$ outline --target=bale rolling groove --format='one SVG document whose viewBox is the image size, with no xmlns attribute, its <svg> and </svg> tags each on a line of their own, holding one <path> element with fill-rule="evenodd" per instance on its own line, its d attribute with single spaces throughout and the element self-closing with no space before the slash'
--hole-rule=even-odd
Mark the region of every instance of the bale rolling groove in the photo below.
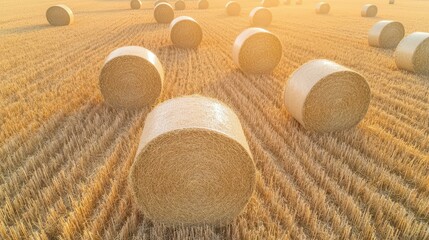
<svg viewBox="0 0 429 240">
<path fill-rule="evenodd" d="M 282 45 L 278 37 L 265 29 L 259 28 L 248 28 L 238 35 L 234 42 L 232 55 L 235 63 L 243 72 L 257 74 L 269 73 L 269 72 L 273 71 L 280 61 L 282 54 Z"/>
<path fill-rule="evenodd" d="M 140 0 L 132 0 L 130 3 L 131 10 L 132 9 L 136 9 L 134 10 L 139 9 L 140 9 L 142 4 Z"/>
<path fill-rule="evenodd" d="M 185 10 L 186 8 L 186 4 L 183 0 L 179 0 L 175 2 L 175 10 Z"/>
<path fill-rule="evenodd" d="M 159 23 L 171 23 L 171 22 L 174 18 L 174 12 L 173 8 L 170 4 L 163 2 L 161 2 L 155 6 L 154 12 L 154 16 L 155 20 Z"/>
<path fill-rule="evenodd" d="M 107 104 L 115 108 L 136 109 L 152 105 L 159 96 L 161 92 L 164 79 L 164 70 L 159 60 L 154 53 L 144 48 L 135 46 L 127 46 L 116 49 L 107 56 L 100 74 L 99 80 L 100 90 Z"/>
<path fill-rule="evenodd" d="M 170 26 L 170 38 L 174 45 L 183 48 L 196 48 L 201 42 L 203 33 L 200 25 L 193 18 L 186 16 L 176 17 L 171 23 Z"/>
<path fill-rule="evenodd" d="M 207 0 L 199 0 L 198 3 L 198 9 L 208 9 L 209 7 L 209 1 Z"/>
<path fill-rule="evenodd" d="M 368 84 L 365 79 L 358 73 L 328 60 L 313 60 L 303 65 L 294 72 L 286 83 L 284 94 L 284 99 L 286 107 L 296 120 L 308 130 L 319 132 L 328 132 L 345 130 L 359 123 L 365 115 L 368 109 L 370 100 L 370 89 Z"/>
<path fill-rule="evenodd" d="M 316 4 L 315 10 L 317 14 L 328 14 L 330 10 L 330 4 L 325 2 L 320 2 Z"/>
<path fill-rule="evenodd" d="M 429 74 L 429 32 L 414 32 L 403 39 L 398 45 L 394 53 L 396 65 L 398 66 L 398 68 L 418 73 Z"/>
<path fill-rule="evenodd" d="M 239 15 L 241 11 L 241 7 L 240 3 L 239 3 L 235 1 L 229 1 L 226 5 L 225 7 L 227 15 L 230 16 L 237 16 Z"/>
<path fill-rule="evenodd" d="M 378 10 L 376 5 L 370 4 L 365 4 L 362 8 L 361 12 L 361 16 L 364 17 L 375 17 L 377 14 Z"/>
<path fill-rule="evenodd" d="M 266 8 L 262 7 L 255 7 L 257 8 L 253 8 L 249 14 L 249 18 L 250 20 L 251 26 L 256 27 L 266 27 L 271 24 L 272 20 L 272 14 L 270 10 Z"/>
<path fill-rule="evenodd" d="M 184 49 L 174 46 L 170 38 L 169 24 L 158 24 L 153 17 L 153 1 L 142 1 L 142 10 L 130 10 L 130 0 L 82 0 L 64 1 L 75 13 L 75 23 L 64 27 L 52 27 L 43 15 L 49 7 L 56 4 L 52 1 L 4 0 L 0 5 L 0 208 L 0 240 L 40 239 L 155 239 L 164 240 L 231 239 L 429 239 L 429 167 L 427 157 L 429 153 L 428 76 L 396 67 L 394 49 L 380 49 L 368 45 L 367 35 L 374 24 L 381 20 L 400 21 L 405 27 L 406 36 L 414 32 L 429 32 L 427 17 L 428 1 L 396 1 L 395 5 L 389 5 L 388 0 L 372 1 L 365 0 L 329 1 L 333 9 L 328 16 L 314 14 L 314 5 L 320 0 L 304 1 L 300 7 L 292 0 L 290 4 L 268 9 L 273 13 L 272 24 L 265 28 L 276 35 L 282 43 L 282 59 L 270 74 L 245 74 L 238 68 L 232 57 L 232 45 L 239 33 L 250 26 L 248 14 L 261 0 L 239 1 L 242 8 L 241 17 L 228 17 L 225 12 L 226 1 L 210 1 L 210 10 L 197 10 L 197 1 L 186 1 L 186 11 L 175 11 L 175 17 L 190 16 L 199 23 L 203 31 L 203 38 L 198 48 Z M 169 99 L 194 94 L 217 99 L 232 109 L 239 119 L 256 166 L 255 191 L 241 213 L 227 225 L 166 226 L 150 219 L 140 210 L 134 200 L 128 179 L 148 113 L 157 105 Z M 325 58 L 352 69 L 365 77 L 371 89 L 370 105 L 364 118 L 355 126 L 343 131 L 320 133 L 306 130 L 287 109 L 284 102 L 285 85 L 293 72 L 309 60 Z M 106 58 L 112 51 L 123 46 L 141 46 L 156 54 L 165 71 L 162 92 L 152 105 L 131 110 L 109 107 L 100 90 L 99 76 Z M 380 10 L 375 18 L 360 17 L 361 6 L 368 3 L 376 4 Z"/>
<path fill-rule="evenodd" d="M 235 113 L 225 105 L 216 100 L 198 96 L 186 96 L 169 100 L 157 106 L 147 117 L 138 148 L 136 158 L 131 169 L 129 181 L 135 201 L 141 210 L 151 219 L 168 225 L 181 224 L 226 224 L 233 220 L 243 209 L 249 200 L 255 187 L 255 168 L 250 150 L 239 120 Z"/>
<path fill-rule="evenodd" d="M 54 26 L 64 26 L 72 24 L 74 21 L 74 15 L 72 11 L 68 6 L 61 4 L 60 5 L 56 5 L 49 8 L 46 12 L 46 17 L 49 23 Z"/>
<path fill-rule="evenodd" d="M 399 43 L 403 39 L 405 32 L 404 26 L 400 22 L 388 20 L 382 20 L 373 25 L 369 32 L 368 37 L 368 42 L 370 46 L 382 48 L 395 48 Z"/>
</svg>

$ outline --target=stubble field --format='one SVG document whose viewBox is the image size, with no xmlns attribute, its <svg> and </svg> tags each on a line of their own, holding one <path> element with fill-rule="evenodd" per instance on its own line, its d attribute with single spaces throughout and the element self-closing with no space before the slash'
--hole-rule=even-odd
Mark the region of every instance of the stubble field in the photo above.
<svg viewBox="0 0 429 240">
<path fill-rule="evenodd" d="M 193 239 L 197 238 L 216 239 L 429 239 L 429 77 L 398 70 L 393 59 L 393 50 L 384 50 L 368 47 L 367 32 L 374 23 L 385 18 L 403 22 L 407 34 L 417 31 L 429 31 L 428 1 L 404 0 L 389 6 L 388 1 L 375 0 L 379 10 L 377 18 L 362 18 L 359 11 L 365 0 L 331 0 L 331 13 L 325 16 L 314 14 L 314 1 L 305 1 L 300 7 L 294 4 L 272 8 L 273 22 L 267 29 L 279 37 L 283 45 L 283 57 L 278 67 L 270 75 L 245 75 L 232 62 L 231 49 L 235 37 L 249 26 L 248 14 L 253 7 L 259 5 L 257 1 L 242 2 L 242 14 L 238 17 L 227 17 L 223 7 L 226 2 L 218 0 L 210 2 L 210 10 L 197 10 L 197 2 L 187 1 L 187 10 L 175 12 L 176 16 L 187 15 L 196 19 L 203 28 L 203 41 L 197 50 L 178 49 L 170 43 L 168 24 L 157 24 L 153 18 L 151 2 L 144 2 L 142 10 L 129 10 L 129 1 L 64 0 L 75 11 L 75 23 L 66 27 L 49 27 L 44 15 L 47 8 L 57 2 L 52 0 L 36 1 L 3 0 L 0 17 L 0 238 L 5 239 Z M 229 225 L 220 227 L 204 226 L 169 228 L 149 220 L 135 208 L 129 190 L 127 180 L 145 118 L 150 108 L 132 112 L 113 109 L 105 105 L 98 87 L 98 78 L 104 59 L 112 50 L 127 45 L 143 46 L 158 55 L 166 72 L 163 92 L 158 102 L 182 95 L 199 94 L 216 98 L 230 106 L 239 116 L 257 167 L 256 191 L 242 214 Z M 361 123 L 350 130 L 328 134 L 318 134 L 306 131 L 286 111 L 283 101 L 283 89 L 289 75 L 303 63 L 316 58 L 326 58 L 356 70 L 366 77 L 371 89 L 371 101 L 368 113 Z"/>
</svg>

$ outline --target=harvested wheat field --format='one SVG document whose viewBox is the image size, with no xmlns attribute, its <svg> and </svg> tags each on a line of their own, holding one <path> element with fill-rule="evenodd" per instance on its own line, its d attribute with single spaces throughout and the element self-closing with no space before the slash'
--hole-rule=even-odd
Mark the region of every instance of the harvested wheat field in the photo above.
<svg viewBox="0 0 429 240">
<path fill-rule="evenodd" d="M 197 48 L 180 48 L 171 43 L 169 24 L 158 24 L 154 18 L 152 1 L 142 1 L 141 9 L 131 10 L 130 1 L 112 0 L 63 0 L 25 1 L 1 0 L 0 16 L 0 239 L 429 239 L 429 76 L 399 69 L 395 64 L 394 49 L 371 47 L 368 43 L 368 32 L 374 24 L 382 20 L 398 21 L 404 25 L 406 36 L 414 32 L 429 32 L 429 2 L 420 0 L 399 0 L 392 4 L 387 0 L 329 0 L 330 12 L 323 15 L 315 13 L 316 0 L 304 0 L 300 6 L 295 1 L 270 8 L 273 18 L 267 30 L 277 36 L 282 45 L 282 59 L 270 74 L 244 74 L 233 61 L 232 48 L 236 37 L 250 26 L 249 13 L 254 7 L 261 6 L 261 2 L 240 0 L 241 10 L 239 16 L 227 16 L 225 8 L 226 0 L 209 0 L 209 9 L 198 9 L 198 1 L 185 1 L 187 10 L 175 11 L 173 17 L 190 16 L 201 26 L 203 37 Z M 176 97 L 195 94 L 217 99 L 234 111 L 241 123 L 256 169 L 254 192 L 241 214 L 229 223 L 222 225 L 201 224 L 169 226 L 149 219 L 138 207 L 132 195 L 128 179 L 135 158 L 146 117 L 154 106 L 148 106 L 135 110 L 112 108 L 104 100 L 99 87 L 99 76 L 106 58 L 112 51 L 124 46 L 142 46 L 157 55 L 165 72 L 162 91 L 155 105 Z M 315 59 L 327 59 L 360 73 L 366 80 L 371 90 L 371 97 L 367 114 L 359 124 L 346 130 L 328 133 L 318 133 L 307 130 L 287 111 L 284 101 L 284 87 L 291 74 L 305 63 Z M 50 26 L 45 15 L 47 8 L 64 3 L 73 11 L 74 21 L 69 26 Z M 377 17 L 361 18 L 361 9 L 364 4 L 377 4 Z"/>
</svg>

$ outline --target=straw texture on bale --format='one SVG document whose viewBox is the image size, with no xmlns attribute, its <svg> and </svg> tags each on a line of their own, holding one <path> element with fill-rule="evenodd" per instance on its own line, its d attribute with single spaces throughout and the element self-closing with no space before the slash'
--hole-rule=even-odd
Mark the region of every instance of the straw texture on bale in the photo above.
<svg viewBox="0 0 429 240">
<path fill-rule="evenodd" d="M 364 77 L 354 71 L 330 61 L 326 60 L 314 60 L 304 64 L 293 73 L 286 84 L 284 92 L 284 99 L 287 110 L 301 125 L 308 130 L 318 132 L 329 132 L 347 129 L 359 123 L 366 113 L 370 102 L 370 88 Z"/>
<path fill-rule="evenodd" d="M 257 7 L 253 9 L 252 10 L 249 15 L 250 22 L 252 26 L 257 27 L 265 27 L 271 24 L 272 18 L 272 14 L 270 10 L 266 8 L 262 7 Z"/>
<path fill-rule="evenodd" d="M 232 53 L 234 62 L 243 72 L 256 74 L 269 73 L 277 66 L 280 61 L 282 54 L 282 46 L 278 37 L 265 29 L 259 28 L 248 28 L 238 35 L 238 36 L 235 40 Z"/>
<path fill-rule="evenodd" d="M 198 3 L 198 9 L 208 9 L 209 7 L 209 2 L 206 0 L 200 0 Z"/>
<path fill-rule="evenodd" d="M 241 10 L 241 5 L 236 1 L 230 1 L 225 5 L 227 15 L 232 16 L 238 16 L 240 14 Z"/>
<path fill-rule="evenodd" d="M 263 0 L 262 2 L 262 6 L 265 7 L 275 7 L 279 5 L 279 0 Z"/>
<path fill-rule="evenodd" d="M 168 1 L 164 0 L 158 0 L 154 2 L 154 7 L 160 3 L 168 3 Z"/>
<path fill-rule="evenodd" d="M 136 46 L 125 46 L 117 49 L 111 52 L 106 59 L 100 74 L 99 81 L 100 90 L 107 104 L 113 107 L 117 108 L 136 109 L 152 105 L 159 96 L 162 89 L 164 77 L 164 70 L 159 60 L 155 54 L 145 48 Z"/>
<path fill-rule="evenodd" d="M 150 219 L 168 225 L 191 225 L 207 223 L 223 225 L 233 220 L 243 210 L 250 198 L 255 188 L 255 167 L 249 147 L 238 118 L 232 110 L 222 103 L 214 99 L 198 96 L 185 96 L 168 100 L 159 105 L 147 116 L 136 157 L 130 171 L 129 180 L 133 197 L 138 207 Z"/>
<path fill-rule="evenodd" d="M 156 5 L 154 11 L 154 16 L 155 20 L 159 23 L 171 23 L 171 22 L 174 18 L 174 11 L 172 6 L 168 3 L 163 2 Z"/>
<path fill-rule="evenodd" d="M 395 59 L 396 64 L 399 68 L 418 73 L 429 74 L 429 32 L 414 32 L 403 39 L 398 45 L 394 53 Z"/>
<path fill-rule="evenodd" d="M 320 2 L 316 4 L 316 6 L 315 10 L 317 14 L 328 14 L 330 10 L 330 5 L 328 3 L 324 2 Z"/>
<path fill-rule="evenodd" d="M 132 9 L 140 9 L 142 4 L 141 5 L 141 1 L 139 0 L 132 0 L 130 3 L 131 10 Z"/>
<path fill-rule="evenodd" d="M 179 47 L 184 48 L 196 48 L 201 42 L 203 33 L 200 25 L 193 18 L 186 16 L 181 16 L 176 18 L 171 22 L 170 27 L 170 37 L 173 44 Z"/>
<path fill-rule="evenodd" d="M 368 37 L 368 42 L 370 46 L 382 48 L 395 48 L 404 36 L 405 32 L 404 26 L 399 22 L 387 20 L 382 20 L 373 25 L 369 32 Z"/>
<path fill-rule="evenodd" d="M 62 5 L 56 5 L 48 8 L 46 12 L 46 17 L 49 23 L 54 26 L 64 26 L 72 24 L 74 21 L 74 15 L 72 11 L 68 6 L 64 5 L 60 4 Z"/>
<path fill-rule="evenodd" d="M 175 10 L 185 10 L 186 6 L 185 2 L 183 0 L 179 0 L 175 2 Z"/>
<path fill-rule="evenodd" d="M 378 10 L 376 5 L 370 4 L 365 4 L 362 8 L 361 12 L 361 16 L 364 17 L 375 17 L 377 14 Z"/>
</svg>

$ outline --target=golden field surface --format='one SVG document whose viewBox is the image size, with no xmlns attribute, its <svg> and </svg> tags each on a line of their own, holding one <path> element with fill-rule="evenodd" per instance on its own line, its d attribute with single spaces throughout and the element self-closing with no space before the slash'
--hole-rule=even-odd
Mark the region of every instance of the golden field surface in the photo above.
<svg viewBox="0 0 429 240">
<path fill-rule="evenodd" d="M 397 0 L 393 6 L 386 0 L 373 0 L 379 10 L 376 18 L 362 18 L 359 11 L 366 0 L 330 0 L 331 12 L 327 15 L 316 15 L 314 9 L 315 1 L 305 0 L 302 6 L 291 5 L 272 8 L 273 22 L 267 29 L 279 37 L 283 45 L 283 58 L 271 75 L 245 75 L 233 64 L 231 51 L 234 38 L 249 25 L 247 14 L 260 2 L 242 0 L 242 14 L 237 17 L 227 17 L 223 6 L 227 1 L 212 0 L 208 10 L 197 10 L 197 2 L 187 1 L 187 10 L 176 12 L 176 16 L 187 15 L 196 19 L 203 28 L 203 40 L 199 48 L 195 50 L 175 48 L 170 42 L 168 24 L 156 24 L 152 12 L 152 2 L 144 2 L 142 10 L 129 10 L 129 1 L 101 0 L 62 0 L 75 12 L 75 23 L 66 27 L 49 27 L 44 14 L 47 8 L 59 2 L 51 0 L 35 1 L 1 0 L 0 12 L 0 239 L 340 239 L 429 239 L 429 77 L 398 70 L 393 60 L 393 51 L 368 47 L 367 34 L 371 26 L 379 20 L 388 19 L 403 22 L 407 34 L 417 31 L 429 32 L 429 1 L 415 0 Z M 145 118 L 150 108 L 132 112 L 113 109 L 105 105 L 98 87 L 98 78 L 104 59 L 112 50 L 127 45 L 143 46 L 158 55 L 166 72 L 163 92 L 158 102 L 182 95 L 199 94 L 216 98 L 230 106 L 239 116 L 257 167 L 256 189 L 248 205 L 237 219 L 228 226 L 168 227 L 148 220 L 133 204 L 127 181 Z M 367 114 L 361 123 L 350 130 L 327 134 L 318 134 L 307 131 L 296 122 L 286 110 L 283 101 L 283 88 L 290 74 L 303 63 L 317 58 L 326 58 L 356 70 L 366 77 L 371 89 L 371 103 Z"/>
</svg>

